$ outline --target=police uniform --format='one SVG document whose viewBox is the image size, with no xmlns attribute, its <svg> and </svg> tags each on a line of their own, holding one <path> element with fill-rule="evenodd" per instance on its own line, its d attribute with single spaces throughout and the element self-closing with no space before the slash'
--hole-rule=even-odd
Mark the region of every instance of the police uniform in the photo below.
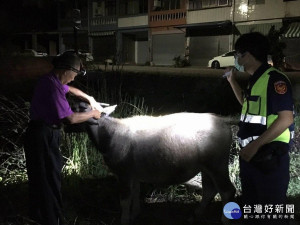
<svg viewBox="0 0 300 225">
<path fill-rule="evenodd" d="M 287 110 L 293 111 L 292 89 L 289 79 L 279 71 L 267 64 L 262 64 L 250 78 L 246 92 L 244 94 L 244 100 L 239 127 L 238 137 L 241 148 L 245 147 L 249 143 L 257 139 L 261 134 L 265 132 L 278 117 L 278 112 Z M 240 175 L 242 187 L 243 204 L 247 205 L 262 204 L 284 204 L 286 200 L 286 196 L 289 180 L 289 157 L 288 153 L 292 134 L 292 125 L 271 142 L 263 146 L 249 162 L 240 159 Z M 275 221 L 271 223 L 268 224 L 281 224 L 282 221 Z"/>
<path fill-rule="evenodd" d="M 61 180 L 62 158 L 59 148 L 61 134 L 60 129 L 61 120 L 73 113 L 65 96 L 69 89 L 68 85 L 63 85 L 55 74 L 51 72 L 42 77 L 39 81 L 36 88 L 31 102 L 30 115 L 31 120 L 25 134 L 25 140 L 24 147 L 25 153 L 29 187 L 30 217 L 34 220 L 43 225 L 62 225 L 62 219 Z"/>
</svg>

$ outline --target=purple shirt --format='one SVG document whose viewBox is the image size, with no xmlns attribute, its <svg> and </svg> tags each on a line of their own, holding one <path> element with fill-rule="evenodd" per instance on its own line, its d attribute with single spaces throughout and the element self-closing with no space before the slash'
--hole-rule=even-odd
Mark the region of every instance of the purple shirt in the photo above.
<svg viewBox="0 0 300 225">
<path fill-rule="evenodd" d="M 64 118 L 74 113 L 73 112 L 66 98 L 66 94 L 69 90 L 69 85 L 63 85 L 55 74 L 51 72 L 51 73 L 44 75 L 39 81 L 37 85 L 31 102 L 30 113 L 30 118 L 33 120 L 38 120 L 43 121 L 50 125 L 55 124 L 59 124 L 63 118 Z"/>
</svg>

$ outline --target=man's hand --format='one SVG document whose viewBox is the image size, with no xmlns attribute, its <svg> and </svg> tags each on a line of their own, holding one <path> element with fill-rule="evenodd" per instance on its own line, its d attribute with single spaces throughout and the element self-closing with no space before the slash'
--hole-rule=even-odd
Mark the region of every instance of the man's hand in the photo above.
<svg viewBox="0 0 300 225">
<path fill-rule="evenodd" d="M 90 95 L 88 99 L 90 104 L 93 110 L 94 109 L 95 109 L 101 112 L 103 112 L 103 109 L 97 101 L 96 103 L 96 99 L 95 101 L 94 97 L 91 96 Z"/>
<path fill-rule="evenodd" d="M 225 76 L 229 82 L 230 84 L 231 82 L 231 81 L 236 79 L 236 77 L 237 71 L 235 67 L 229 66 L 231 67 L 227 67 L 224 71 L 224 73 L 227 75 Z"/>
<path fill-rule="evenodd" d="M 98 110 L 92 110 L 93 116 L 93 118 L 98 119 L 100 119 L 101 115 L 101 112 Z"/>
<path fill-rule="evenodd" d="M 238 83 L 236 78 L 237 76 L 237 69 L 236 71 L 235 67 L 227 67 L 224 71 L 225 74 L 224 74 L 230 84 L 237 99 L 242 106 L 244 101 L 243 97 L 243 93 L 242 89 Z"/>
<path fill-rule="evenodd" d="M 240 151 L 239 155 L 240 155 L 242 159 L 248 162 L 252 159 L 257 152 L 261 146 L 257 141 L 253 141 L 250 143 Z"/>
<path fill-rule="evenodd" d="M 278 112 L 278 117 L 273 123 L 263 134 L 259 136 L 259 138 L 254 141 L 253 141 L 241 150 L 239 154 L 240 154 L 241 158 L 248 162 L 249 162 L 259 149 L 259 148 L 268 143 L 269 143 L 277 137 L 289 127 L 293 122 L 293 111 L 284 110 L 286 111 L 282 111 Z"/>
<path fill-rule="evenodd" d="M 97 103 L 93 96 L 90 96 L 78 89 L 74 87 L 70 86 L 69 87 L 69 92 L 74 95 L 78 97 L 86 100 L 89 101 L 90 105 L 91 105 L 92 109 L 96 109 L 101 112 L 103 112 L 103 109 L 98 102 Z"/>
</svg>

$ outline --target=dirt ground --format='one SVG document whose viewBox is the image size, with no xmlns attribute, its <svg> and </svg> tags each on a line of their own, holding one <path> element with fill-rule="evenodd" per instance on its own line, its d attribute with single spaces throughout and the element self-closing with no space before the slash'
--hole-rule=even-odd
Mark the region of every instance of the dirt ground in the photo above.
<svg viewBox="0 0 300 225">
<path fill-rule="evenodd" d="M 120 210 L 118 194 L 118 188 L 116 180 L 113 176 L 102 179 L 92 179 L 84 180 L 77 178 L 68 178 L 64 179 L 62 190 L 64 209 L 64 213 L 67 223 L 71 225 L 115 225 L 120 224 Z M 133 225 L 180 225 L 191 224 L 188 220 L 192 217 L 193 212 L 197 205 L 196 201 L 192 202 L 189 198 L 184 200 L 188 202 L 175 201 L 171 202 L 163 202 L 156 198 L 160 195 L 156 195 L 155 203 L 142 203 L 142 208 L 141 213 Z M 27 214 L 27 183 L 21 184 L 11 185 L 4 187 L 0 187 L 0 225 L 14 225 L 33 224 L 28 221 Z M 215 202 L 208 208 L 210 220 L 200 224 L 219 224 L 220 213 L 222 209 L 221 202 Z M 153 191 L 152 187 L 142 185 L 142 195 L 146 196 Z"/>
<path fill-rule="evenodd" d="M 64 214 L 68 225 L 116 225 L 120 224 L 120 210 L 116 179 L 112 176 L 101 179 L 92 179 L 64 178 L 62 190 L 64 207 Z M 155 197 L 152 193 L 152 199 L 154 203 L 142 203 L 142 209 L 139 216 L 133 225 L 186 225 L 190 224 L 205 225 L 221 225 L 220 219 L 222 212 L 222 205 L 220 201 L 216 201 L 211 203 L 206 212 L 205 218 L 199 222 L 193 223 L 190 220 L 197 205 L 197 201 L 193 200 L 193 195 L 198 194 L 197 192 L 187 197 L 177 196 L 171 201 L 160 201 L 157 192 Z M 21 184 L 11 185 L 4 187 L 0 187 L 0 225 L 34 225 L 28 221 L 27 214 L 27 183 Z M 142 196 L 150 196 L 154 187 L 146 185 L 142 185 Z M 291 225 L 300 224 L 299 221 L 294 220 Z M 233 224 L 243 224 L 237 221 Z M 297 220 L 300 220 L 299 215 L 297 214 Z"/>
</svg>

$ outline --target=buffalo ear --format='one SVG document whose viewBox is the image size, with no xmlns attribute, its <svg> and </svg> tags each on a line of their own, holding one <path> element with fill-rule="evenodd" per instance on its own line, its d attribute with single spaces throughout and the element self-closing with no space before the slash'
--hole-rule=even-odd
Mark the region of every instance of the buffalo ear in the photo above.
<svg viewBox="0 0 300 225">
<path fill-rule="evenodd" d="M 91 109 L 91 108 L 89 104 L 85 102 L 80 102 L 79 104 L 79 108 L 81 112 L 85 111 L 84 112 L 92 110 Z"/>
<path fill-rule="evenodd" d="M 77 112 L 86 112 L 91 110 L 87 110 L 91 108 L 89 104 L 85 102 L 79 101 L 81 102 L 77 101 L 74 101 L 76 102 L 72 102 L 71 105 L 72 111 Z"/>
<path fill-rule="evenodd" d="M 118 106 L 116 105 L 112 105 L 114 106 L 105 107 L 103 110 L 102 115 L 107 116 L 108 116 L 116 110 L 114 109 Z"/>
</svg>

